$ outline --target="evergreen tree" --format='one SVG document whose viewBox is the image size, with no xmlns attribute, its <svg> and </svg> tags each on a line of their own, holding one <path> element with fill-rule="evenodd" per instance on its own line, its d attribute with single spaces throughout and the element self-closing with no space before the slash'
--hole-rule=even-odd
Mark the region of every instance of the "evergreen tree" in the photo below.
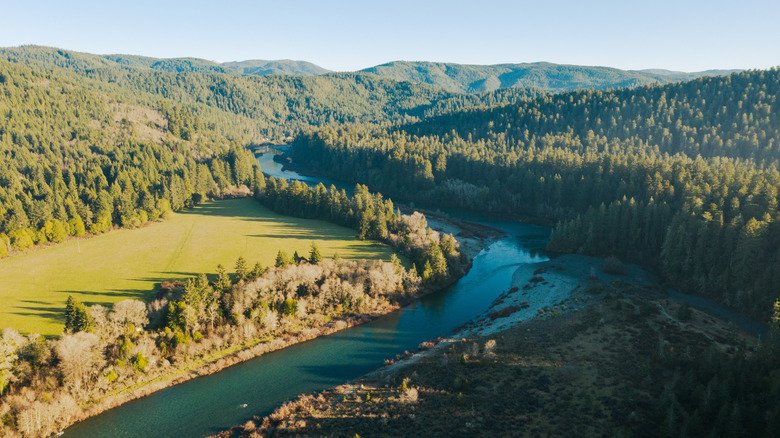
<svg viewBox="0 0 780 438">
<path fill-rule="evenodd" d="M 316 243 L 312 242 L 308 261 L 313 264 L 316 264 L 322 261 L 322 256 L 318 247 Z"/>
<path fill-rule="evenodd" d="M 66 301 L 65 316 L 65 331 L 69 333 L 75 333 L 81 331 L 88 332 L 92 332 L 94 328 L 94 321 L 86 306 L 76 299 L 71 296 L 70 295 Z"/>
<path fill-rule="evenodd" d="M 285 251 L 279 250 L 276 257 L 275 262 L 275 267 L 279 268 L 283 268 L 290 264 L 291 263 L 289 257 L 286 253 Z"/>
<path fill-rule="evenodd" d="M 229 292 L 233 284 L 230 278 L 225 269 L 220 263 L 217 267 L 217 280 L 215 284 L 215 290 L 222 293 Z"/>
<path fill-rule="evenodd" d="M 235 270 L 236 280 L 239 281 L 247 279 L 249 272 L 247 262 L 241 255 L 237 260 L 235 266 Z"/>
</svg>

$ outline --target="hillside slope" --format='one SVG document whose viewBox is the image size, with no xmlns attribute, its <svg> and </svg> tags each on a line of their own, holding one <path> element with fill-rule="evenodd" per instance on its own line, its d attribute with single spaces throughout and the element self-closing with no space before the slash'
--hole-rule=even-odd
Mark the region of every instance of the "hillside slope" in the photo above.
<svg viewBox="0 0 780 438">
<path fill-rule="evenodd" d="M 555 64 L 543 62 L 535 63 L 484 65 L 472 65 L 448 63 L 397 61 L 365 69 L 361 71 L 399 80 L 406 80 L 435 85 L 447 90 L 459 92 L 481 92 L 513 87 L 536 88 L 555 93 L 580 89 L 603 89 L 623 87 L 633 87 L 652 84 L 661 84 L 692 79 L 703 76 L 712 76 L 729 74 L 735 71 L 710 71 L 698 73 L 685 73 L 662 70 L 629 71 L 613 68 Z"/>
<path fill-rule="evenodd" d="M 305 128 L 356 122 L 379 123 L 452 111 L 468 107 L 515 102 L 540 93 L 523 89 L 465 96 L 428 85 L 397 81 L 364 73 L 338 73 L 316 76 L 267 76 L 239 75 L 231 69 L 228 75 L 217 70 L 223 67 L 206 61 L 189 59 L 163 60 L 142 57 L 102 56 L 37 46 L 0 49 L 0 59 L 46 71 L 65 70 L 80 77 L 111 85 L 151 100 L 163 98 L 176 102 L 200 116 L 217 121 L 215 127 L 231 138 L 244 142 L 268 139 L 279 140 L 295 134 Z"/>
<path fill-rule="evenodd" d="M 241 73 L 261 76 L 276 75 L 309 76 L 321 75 L 333 72 L 309 62 L 292 60 L 247 60 L 245 61 L 227 62 L 220 64 L 223 66 Z"/>
<path fill-rule="evenodd" d="M 300 136 L 294 147 L 295 159 L 334 178 L 361 181 L 387 193 L 435 204 L 515 216 L 524 215 L 560 222 L 553 232 L 549 250 L 614 256 L 657 267 L 672 286 L 711 297 L 742 310 L 765 317 L 779 297 L 775 286 L 780 279 L 780 212 L 777 193 L 780 186 L 780 69 L 697 79 L 691 82 L 606 91 L 584 90 L 545 96 L 511 105 L 481 109 L 470 109 L 402 126 L 383 128 L 356 126 L 337 130 L 327 129 Z"/>
</svg>

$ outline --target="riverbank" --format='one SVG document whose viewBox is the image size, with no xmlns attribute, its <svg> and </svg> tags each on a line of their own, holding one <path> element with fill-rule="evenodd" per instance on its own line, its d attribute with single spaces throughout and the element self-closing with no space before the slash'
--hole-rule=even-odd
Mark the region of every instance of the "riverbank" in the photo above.
<svg viewBox="0 0 780 438">
<path fill-rule="evenodd" d="M 144 397 L 168 387 L 176 385 L 200 376 L 213 374 L 244 361 L 303 342 L 334 333 L 375 319 L 392 312 L 409 303 L 417 300 L 425 294 L 418 294 L 403 299 L 377 312 L 364 314 L 349 319 L 330 322 L 320 327 L 309 327 L 294 333 L 288 333 L 274 339 L 257 339 L 246 342 L 239 347 L 232 347 L 220 351 L 209 353 L 205 356 L 189 361 L 182 366 L 150 379 L 132 385 L 95 402 L 84 412 L 76 416 L 70 423 L 88 418 L 133 400 Z M 489 245 L 496 236 L 492 233 L 472 233 L 468 238 L 470 245 Z M 442 219 L 441 225 L 458 234 L 463 234 L 463 223 L 454 224 Z M 471 229 L 478 230 L 480 225 L 469 225 Z M 471 260 L 470 252 L 466 252 L 466 257 Z"/>
<path fill-rule="evenodd" d="M 302 396 L 263 418 L 258 418 L 220 436 L 287 436 L 372 435 L 409 436 L 419 434 L 428 436 L 493 435 L 605 435 L 656 436 L 660 425 L 655 409 L 666 384 L 674 379 L 674 356 L 692 357 L 710 348 L 732 355 L 743 344 L 749 353 L 756 347 L 757 339 L 721 320 L 663 295 L 654 277 L 634 266 L 622 265 L 612 274 L 601 259 L 569 255 L 546 262 L 522 267 L 515 272 L 512 288 L 500 296 L 487 311 L 453 336 L 421 347 L 431 348 L 355 381 L 318 394 Z"/>
<path fill-rule="evenodd" d="M 401 305 L 395 305 L 375 313 L 368 313 L 345 319 L 340 319 L 322 326 L 302 329 L 298 332 L 286 333 L 274 338 L 263 337 L 248 341 L 238 346 L 234 346 L 208 354 L 203 357 L 187 362 L 184 366 L 177 368 L 166 373 L 121 389 L 98 400 L 89 401 L 89 407 L 74 419 L 71 424 L 81 421 L 136 399 L 144 397 L 163 389 L 183 383 L 194 378 L 214 374 L 234 365 L 296 344 L 332 334 L 337 332 L 369 321 L 398 309 Z"/>
</svg>

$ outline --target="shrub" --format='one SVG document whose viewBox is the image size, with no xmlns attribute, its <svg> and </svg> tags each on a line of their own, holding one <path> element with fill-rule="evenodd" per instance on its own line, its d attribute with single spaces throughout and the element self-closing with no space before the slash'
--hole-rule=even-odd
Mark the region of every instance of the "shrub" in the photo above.
<svg viewBox="0 0 780 438">
<path fill-rule="evenodd" d="M 68 230 L 69 234 L 76 237 L 80 237 L 84 236 L 86 232 L 86 228 L 84 222 L 80 217 L 76 216 L 68 221 Z"/>
<path fill-rule="evenodd" d="M 163 356 L 166 356 L 168 353 L 167 346 L 165 342 L 160 342 L 159 347 L 161 353 L 159 353 Z"/>
<path fill-rule="evenodd" d="M 282 302 L 281 307 L 280 305 L 279 311 L 282 315 L 287 316 L 293 316 L 297 313 L 298 303 L 296 300 L 288 298 Z"/>
<path fill-rule="evenodd" d="M 9 247 L 1 240 L 0 241 L 0 259 L 5 257 L 8 255 L 8 251 Z"/>
<path fill-rule="evenodd" d="M 134 369 L 138 372 L 144 372 L 148 366 L 148 358 L 141 353 L 137 353 L 133 360 L 133 365 Z"/>
<path fill-rule="evenodd" d="M 34 245 L 32 236 L 29 230 L 16 229 L 9 232 L 8 235 L 12 249 L 17 250 L 22 250 L 30 248 Z"/>
<path fill-rule="evenodd" d="M 418 400 L 418 391 L 416 388 L 412 388 L 405 391 L 400 395 L 399 400 L 400 401 L 404 403 L 416 403 Z"/>
<path fill-rule="evenodd" d="M 120 347 L 120 358 L 126 359 L 130 357 L 133 353 L 135 349 L 135 345 L 133 343 L 129 338 L 125 337 Z"/>
<path fill-rule="evenodd" d="M 177 330 L 174 335 L 172 339 L 172 345 L 174 349 L 180 345 L 184 345 L 189 341 L 186 335 L 180 331 Z"/>
</svg>

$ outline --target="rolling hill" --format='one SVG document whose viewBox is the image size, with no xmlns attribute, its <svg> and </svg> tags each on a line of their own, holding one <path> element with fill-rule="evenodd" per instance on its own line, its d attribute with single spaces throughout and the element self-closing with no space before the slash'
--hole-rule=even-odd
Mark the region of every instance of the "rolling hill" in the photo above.
<svg viewBox="0 0 780 438">
<path fill-rule="evenodd" d="M 545 62 L 533 63 L 486 65 L 471 65 L 447 63 L 397 61 L 365 69 L 361 71 L 399 80 L 406 80 L 435 85 L 450 91 L 473 93 L 513 87 L 536 88 L 555 93 L 583 88 L 594 89 L 603 89 L 667 83 L 688 80 L 703 76 L 716 76 L 733 73 L 737 70 L 713 70 L 696 73 L 673 72 L 666 70 L 627 71 L 614 68 L 554 64 Z"/>
<path fill-rule="evenodd" d="M 227 62 L 221 64 L 222 66 L 236 71 L 240 73 L 260 76 L 275 75 L 308 76 L 320 75 L 332 73 L 331 71 L 309 62 L 292 60 L 245 60 L 247 61 Z"/>
</svg>

